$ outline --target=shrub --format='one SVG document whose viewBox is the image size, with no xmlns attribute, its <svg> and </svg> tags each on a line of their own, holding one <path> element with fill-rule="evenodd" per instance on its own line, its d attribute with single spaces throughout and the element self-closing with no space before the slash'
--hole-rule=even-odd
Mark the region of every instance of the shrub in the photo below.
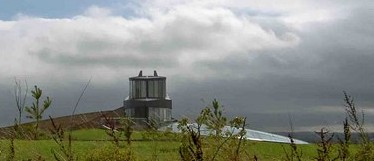
<svg viewBox="0 0 374 161">
<path fill-rule="evenodd" d="M 195 124 L 190 124 L 187 118 L 182 119 L 179 123 L 179 128 L 182 132 L 182 138 L 181 140 L 182 144 L 180 147 L 179 152 L 181 159 L 186 161 L 189 160 L 201 161 L 204 160 L 231 160 L 236 161 L 243 160 L 245 151 L 242 150 L 244 137 L 246 134 L 245 125 L 246 127 L 246 118 L 241 117 L 237 117 L 229 121 L 223 114 L 222 106 L 220 105 L 218 101 L 214 99 L 211 107 L 209 106 L 203 109 L 200 114 L 195 121 Z M 209 130 L 209 137 L 201 136 L 201 131 L 202 133 L 205 127 Z M 224 127 L 229 125 L 230 128 L 226 129 Z"/>
<path fill-rule="evenodd" d="M 359 143 L 360 147 L 358 152 L 357 152 L 355 156 L 355 160 L 374 160 L 374 146 L 372 142 L 370 140 L 367 132 L 365 128 L 364 127 L 364 115 L 365 117 L 363 110 L 361 113 L 361 118 L 359 114 L 358 114 L 356 106 L 354 102 L 354 98 L 353 97 L 349 95 L 344 91 L 344 100 L 346 111 L 347 117 L 346 121 L 347 123 L 347 127 L 349 124 L 350 129 L 359 134 L 360 141 Z M 350 133 L 349 130 L 348 133 Z"/>
<path fill-rule="evenodd" d="M 32 103 L 32 106 L 29 106 L 25 107 L 25 111 L 28 113 L 27 118 L 33 119 L 35 120 L 35 124 L 34 139 L 38 139 L 39 133 L 39 123 L 42 118 L 43 114 L 50 106 L 52 102 L 52 100 L 48 97 L 44 100 L 42 106 L 40 106 L 40 101 L 42 94 L 42 90 L 36 86 L 35 85 L 35 89 L 31 91 L 33 97 L 35 102 Z"/>
</svg>

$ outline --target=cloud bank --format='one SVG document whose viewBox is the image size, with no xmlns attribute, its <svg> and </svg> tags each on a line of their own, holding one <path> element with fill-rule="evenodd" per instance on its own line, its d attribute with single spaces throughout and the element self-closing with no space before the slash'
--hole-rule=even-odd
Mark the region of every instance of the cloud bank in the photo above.
<svg viewBox="0 0 374 161">
<path fill-rule="evenodd" d="M 112 15 L 110 9 L 100 8 L 96 6 L 91 6 L 81 15 L 64 19 L 49 19 L 23 16 L 13 21 L 0 21 L 0 31 L 3 35 L 0 39 L 2 51 L 1 59 L 5 62 L 1 64 L 1 72 L 3 76 L 13 77 L 19 75 L 34 75 L 39 74 L 43 77 L 52 75 L 57 79 L 77 78 L 74 76 L 79 75 L 86 79 L 87 77 L 98 74 L 106 74 L 94 79 L 98 81 L 104 81 L 111 78 L 115 79 L 119 74 L 141 68 L 160 68 L 171 72 L 170 68 L 175 68 L 171 71 L 187 73 L 197 78 L 204 73 L 195 70 L 191 70 L 195 63 L 203 61 L 221 61 L 229 57 L 234 57 L 255 51 L 267 49 L 276 49 L 294 46 L 298 44 L 298 38 L 294 33 L 286 32 L 277 35 L 271 30 L 266 30 L 249 18 L 244 16 L 235 14 L 230 10 L 221 7 L 209 8 L 202 6 L 179 6 L 166 11 L 152 11 L 147 18 L 141 17 L 128 18 Z M 58 69 L 58 73 L 54 72 Z"/>
<path fill-rule="evenodd" d="M 372 12 L 363 2 L 319 1 L 290 1 L 280 4 L 276 1 L 168 1 L 133 1 L 116 8 L 104 7 L 93 5 L 80 14 L 63 18 L 48 18 L 19 14 L 11 20 L 0 20 L 0 83 L 2 116 L 5 124 L 12 121 L 8 114 L 14 112 L 12 101 L 12 91 L 14 78 L 23 79 L 46 88 L 46 92 L 54 98 L 56 110 L 50 114 L 57 115 L 68 114 L 82 86 L 88 79 L 92 78 L 92 83 L 80 108 L 81 112 L 112 109 L 120 106 L 127 93 L 127 78 L 136 75 L 140 69 L 150 74 L 155 68 L 160 74 L 168 77 L 168 91 L 174 102 L 174 116 L 178 118 L 184 115 L 193 116 L 213 98 L 219 98 L 227 108 L 226 112 L 230 115 L 245 115 L 255 128 L 266 130 L 287 130 L 289 116 L 293 117 L 302 130 L 317 127 L 322 124 L 334 126 L 344 117 L 339 108 L 342 104 L 342 90 L 351 91 L 368 110 L 373 104 L 374 89 L 373 54 L 373 27 Z M 123 13 L 133 13 L 124 16 Z"/>
</svg>

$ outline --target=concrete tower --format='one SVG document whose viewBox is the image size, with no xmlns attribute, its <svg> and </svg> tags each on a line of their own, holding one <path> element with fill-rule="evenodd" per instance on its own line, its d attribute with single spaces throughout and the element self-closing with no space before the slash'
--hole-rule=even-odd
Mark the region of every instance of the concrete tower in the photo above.
<svg viewBox="0 0 374 161">
<path fill-rule="evenodd" d="M 159 76 L 155 70 L 153 76 L 143 76 L 142 71 L 140 71 L 138 76 L 132 77 L 129 78 L 129 96 L 125 99 L 124 104 L 125 111 L 126 115 L 130 117 L 135 121 L 139 123 L 143 123 L 148 122 L 151 120 L 162 122 L 171 121 L 171 117 L 172 101 L 168 96 L 166 92 L 166 77 Z"/>
</svg>

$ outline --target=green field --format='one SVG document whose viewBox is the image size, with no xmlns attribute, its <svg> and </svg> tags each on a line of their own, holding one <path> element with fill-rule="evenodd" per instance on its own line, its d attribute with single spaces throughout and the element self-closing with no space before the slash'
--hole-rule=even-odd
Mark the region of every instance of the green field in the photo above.
<svg viewBox="0 0 374 161">
<path fill-rule="evenodd" d="M 154 140 L 145 132 L 134 132 L 133 137 L 134 141 L 132 141 L 131 148 L 135 155 L 137 160 L 141 161 L 152 160 L 171 161 L 180 160 L 178 151 L 181 144 L 180 142 L 166 139 Z M 96 129 L 86 129 L 72 132 L 72 138 L 73 140 L 72 145 L 75 156 L 77 156 L 79 160 L 85 160 L 87 155 L 91 155 L 96 150 L 108 147 L 113 147 L 109 137 L 106 134 L 104 130 Z M 31 159 L 40 156 L 47 160 L 54 160 L 52 152 L 54 150 L 59 153 L 59 148 L 57 144 L 52 140 L 15 140 L 15 148 L 16 160 Z M 289 152 L 290 146 L 287 144 L 247 141 L 243 148 L 248 154 L 248 159 L 256 155 L 259 160 L 286 160 L 286 155 L 285 150 Z M 314 160 L 313 158 L 317 155 L 316 146 L 317 145 L 312 144 L 308 145 L 298 145 L 298 149 L 302 151 L 302 160 Z M 4 160 L 9 150 L 10 140 L 5 140 L 0 140 L 0 160 Z"/>
<path fill-rule="evenodd" d="M 157 148 L 158 157 L 162 160 L 178 160 L 178 142 L 146 142 L 140 141 L 133 143 L 132 147 L 136 155 L 139 160 L 152 160 L 153 154 L 155 150 L 152 148 Z M 51 140 L 25 141 L 27 140 L 18 140 L 15 142 L 16 160 L 29 159 L 36 158 L 37 156 L 41 156 L 47 160 L 54 160 L 52 150 L 56 150 L 58 153 L 58 146 Z M 73 145 L 73 150 L 79 160 L 84 160 L 90 153 L 90 151 L 108 146 L 110 148 L 111 143 L 107 141 L 74 141 L 72 145 Z M 6 151 L 5 149 L 8 149 L 9 141 L 3 140 L 2 139 L 1 144 L 2 154 L 1 160 L 5 159 Z M 152 144 L 157 144 L 157 147 L 152 146 Z"/>
</svg>

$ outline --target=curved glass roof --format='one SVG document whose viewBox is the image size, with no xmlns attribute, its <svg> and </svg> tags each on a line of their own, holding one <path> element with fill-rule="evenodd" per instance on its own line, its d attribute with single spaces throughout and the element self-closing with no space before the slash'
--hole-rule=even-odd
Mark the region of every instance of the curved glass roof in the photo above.
<svg viewBox="0 0 374 161">
<path fill-rule="evenodd" d="M 261 141 L 273 142 L 284 143 L 290 143 L 290 139 L 287 137 L 275 134 L 260 131 L 248 129 L 244 129 L 246 130 L 246 135 L 243 137 L 248 140 Z M 178 128 L 178 123 L 173 123 L 164 127 L 160 128 L 161 131 L 170 130 L 173 132 L 179 133 L 181 132 Z M 235 128 L 233 128 L 229 126 L 225 126 L 222 130 L 223 134 L 227 131 L 229 131 L 233 133 L 233 134 L 237 134 L 239 133 L 241 129 Z M 207 126 L 201 126 L 201 135 L 208 135 L 210 134 L 214 131 L 209 129 L 208 130 Z M 308 142 L 296 139 L 293 139 L 295 144 L 308 144 Z M 197 127 L 196 123 L 192 124 L 190 124 L 187 126 Z"/>
</svg>

